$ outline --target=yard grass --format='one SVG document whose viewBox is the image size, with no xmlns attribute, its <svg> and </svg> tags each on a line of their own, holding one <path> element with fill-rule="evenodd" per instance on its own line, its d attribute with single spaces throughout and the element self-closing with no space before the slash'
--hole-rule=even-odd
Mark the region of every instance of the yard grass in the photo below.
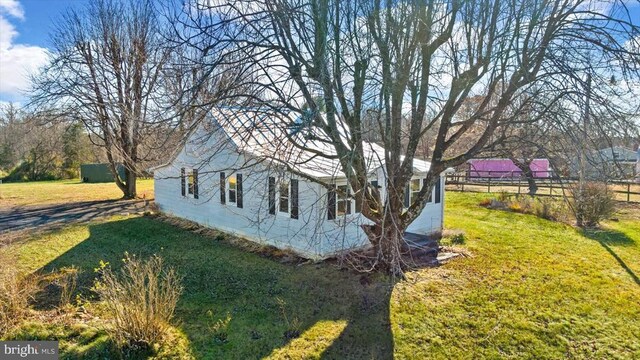
<svg viewBox="0 0 640 360">
<path fill-rule="evenodd" d="M 56 204 L 85 201 L 100 200 L 110 200 L 122 198 L 122 193 L 115 183 L 84 183 L 77 179 L 69 180 L 43 181 L 34 182 L 14 183 L 4 183 L 0 184 L 0 208 L 14 206 Z M 153 179 L 139 179 L 137 183 L 138 197 L 153 198 Z"/>
<path fill-rule="evenodd" d="M 83 270 L 79 283 L 89 287 L 100 259 L 119 265 L 124 251 L 141 256 L 161 255 L 184 276 L 185 291 L 178 305 L 175 327 L 177 338 L 184 339 L 176 351 L 190 352 L 196 358 L 224 359 L 271 358 L 383 359 L 518 358 L 640 358 L 640 220 L 636 209 L 627 209 L 617 222 L 606 222 L 605 230 L 584 233 L 568 226 L 527 215 L 482 208 L 476 204 L 487 195 L 452 193 L 446 195 L 446 228 L 462 229 L 466 233 L 464 247 L 472 256 L 455 260 L 441 267 L 416 270 L 408 273 L 408 280 L 394 285 L 380 276 L 370 278 L 326 264 L 287 265 L 237 248 L 223 240 L 209 238 L 179 229 L 151 217 L 119 217 L 84 225 L 75 225 L 19 242 L 0 250 L 16 256 L 20 267 L 27 272 L 48 271 L 74 265 Z M 62 326 L 44 321 L 31 321 L 10 338 L 60 338 L 63 355 L 69 358 L 106 358 L 105 335 L 99 322 Z M 231 316 L 225 337 L 214 331 L 213 322 Z M 301 337 L 291 339 L 284 335 L 298 329 Z"/>
</svg>

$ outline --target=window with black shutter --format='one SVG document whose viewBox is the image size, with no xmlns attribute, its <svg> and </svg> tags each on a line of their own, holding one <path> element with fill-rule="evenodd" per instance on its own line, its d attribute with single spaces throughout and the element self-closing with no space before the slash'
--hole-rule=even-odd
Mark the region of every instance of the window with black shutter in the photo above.
<svg viewBox="0 0 640 360">
<path fill-rule="evenodd" d="M 268 182 L 268 196 L 269 214 L 271 214 L 275 215 L 276 211 L 275 196 L 276 198 L 276 182 L 275 177 L 269 177 Z"/>
<path fill-rule="evenodd" d="M 220 174 L 220 198 L 221 204 L 225 204 L 226 202 L 226 179 L 225 174 L 226 173 L 222 172 Z"/>
<path fill-rule="evenodd" d="M 186 196 L 186 187 L 185 168 L 181 168 L 181 194 L 183 197 Z"/>
<path fill-rule="evenodd" d="M 236 184 L 237 190 L 236 188 L 237 193 L 236 198 L 237 196 L 237 207 L 239 208 L 243 208 L 243 192 L 242 181 L 243 179 L 242 174 L 236 174 L 237 186 Z"/>
<path fill-rule="evenodd" d="M 296 219 L 298 219 L 299 215 L 299 187 L 298 180 L 296 179 L 291 179 L 290 185 L 291 191 L 291 210 L 290 214 L 291 218 Z"/>
<path fill-rule="evenodd" d="M 197 169 L 193 169 L 192 171 L 193 177 L 193 193 L 194 199 L 198 199 L 199 197 L 198 178 L 198 171 Z"/>
<path fill-rule="evenodd" d="M 441 203 L 441 179 L 438 179 L 438 180 L 435 185 L 435 203 Z"/>
<path fill-rule="evenodd" d="M 336 217 L 336 192 L 335 185 L 330 185 L 330 186 L 327 193 L 327 219 L 330 220 L 334 220 Z"/>
</svg>

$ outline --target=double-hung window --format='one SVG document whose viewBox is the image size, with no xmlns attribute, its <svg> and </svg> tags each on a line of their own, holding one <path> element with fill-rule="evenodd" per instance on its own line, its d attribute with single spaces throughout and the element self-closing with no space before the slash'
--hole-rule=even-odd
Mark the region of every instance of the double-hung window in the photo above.
<svg viewBox="0 0 640 360">
<path fill-rule="evenodd" d="M 234 204 L 239 208 L 243 208 L 243 185 L 242 187 L 243 179 L 242 174 L 236 173 L 226 176 L 224 172 L 220 172 L 220 200 L 223 205 L 227 202 Z"/>
<path fill-rule="evenodd" d="M 281 181 L 279 184 L 278 188 L 279 198 L 279 204 L 278 211 L 281 213 L 289 213 L 289 183 L 285 181 Z"/>
<path fill-rule="evenodd" d="M 181 177 L 181 194 L 184 198 L 187 194 L 192 195 L 194 199 L 199 199 L 198 182 L 198 170 L 196 169 L 191 170 L 188 174 L 185 168 L 181 168 L 180 179 Z"/>
<path fill-rule="evenodd" d="M 328 197 L 327 202 L 327 220 L 334 220 L 338 216 L 343 216 L 351 214 L 354 212 L 359 212 L 359 208 L 355 206 L 355 200 L 348 185 L 330 185 L 327 194 Z"/>
<path fill-rule="evenodd" d="M 268 208 L 269 214 L 275 215 L 277 213 L 281 215 L 288 215 L 293 219 L 299 219 L 299 181 L 296 179 L 277 179 L 274 177 L 268 177 Z"/>
</svg>

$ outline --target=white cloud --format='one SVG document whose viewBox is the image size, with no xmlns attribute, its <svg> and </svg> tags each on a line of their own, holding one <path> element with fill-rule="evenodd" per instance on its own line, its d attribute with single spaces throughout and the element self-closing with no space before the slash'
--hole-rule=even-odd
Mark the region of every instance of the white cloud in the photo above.
<svg viewBox="0 0 640 360">
<path fill-rule="evenodd" d="M 0 13 L 5 13 L 16 18 L 20 19 L 24 19 L 24 12 L 20 3 L 16 0 L 0 0 Z"/>
<path fill-rule="evenodd" d="M 22 91 L 28 89 L 29 85 L 29 75 L 32 74 L 47 62 L 47 50 L 41 47 L 25 44 L 15 44 L 14 41 L 18 33 L 15 27 L 10 21 L 6 15 L 16 18 L 20 20 L 24 20 L 24 13 L 19 3 L 15 0 L 0 0 L 0 96 L 14 101 L 22 98 Z"/>
</svg>

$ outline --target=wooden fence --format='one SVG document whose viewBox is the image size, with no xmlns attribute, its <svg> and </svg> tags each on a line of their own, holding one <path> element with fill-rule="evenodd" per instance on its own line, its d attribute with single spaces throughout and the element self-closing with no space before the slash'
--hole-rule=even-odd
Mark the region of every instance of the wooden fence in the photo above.
<svg viewBox="0 0 640 360">
<path fill-rule="evenodd" d="M 502 192 L 522 194 L 528 194 L 528 184 L 525 178 L 517 174 L 510 172 L 502 172 L 505 174 L 492 174 L 486 177 L 470 177 L 468 172 L 449 174 L 446 177 L 446 189 L 450 191 L 475 192 L 497 193 Z M 567 195 L 567 188 L 578 181 L 574 178 L 553 176 L 544 178 L 540 177 L 535 179 L 538 188 L 536 196 L 554 196 L 561 197 Z M 640 183 L 628 180 L 616 180 L 607 182 L 616 196 L 616 199 L 620 201 L 640 203 Z"/>
</svg>

